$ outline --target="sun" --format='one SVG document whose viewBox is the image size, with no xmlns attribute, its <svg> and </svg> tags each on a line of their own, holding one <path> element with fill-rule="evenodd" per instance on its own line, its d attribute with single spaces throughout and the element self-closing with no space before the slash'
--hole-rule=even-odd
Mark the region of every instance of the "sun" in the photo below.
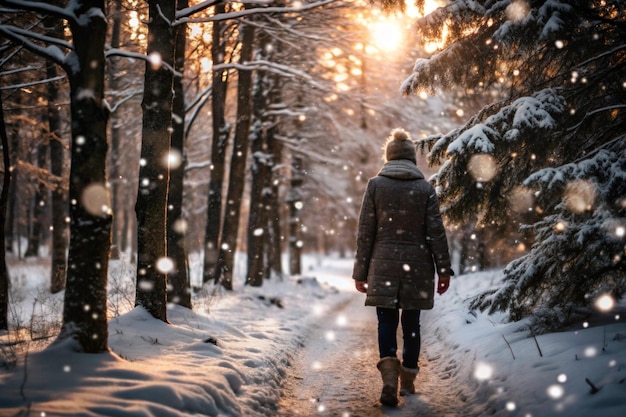
<svg viewBox="0 0 626 417">
<path fill-rule="evenodd" d="M 397 50 L 401 47 L 404 35 L 402 26 L 400 21 L 393 16 L 379 16 L 377 20 L 371 23 L 369 28 L 371 41 L 372 43 L 378 50 L 390 52 Z"/>
<path fill-rule="evenodd" d="M 406 42 L 406 38 L 412 22 L 416 19 L 423 16 L 411 1 L 406 2 L 407 7 L 404 14 L 400 13 L 385 14 L 378 10 L 374 10 L 367 24 L 367 28 L 369 32 L 370 44 L 379 52 L 396 52 L 402 49 Z M 424 7 L 424 15 L 428 14 L 441 5 L 441 0 L 425 0 Z M 435 49 L 441 45 L 433 44 L 430 48 Z"/>
</svg>

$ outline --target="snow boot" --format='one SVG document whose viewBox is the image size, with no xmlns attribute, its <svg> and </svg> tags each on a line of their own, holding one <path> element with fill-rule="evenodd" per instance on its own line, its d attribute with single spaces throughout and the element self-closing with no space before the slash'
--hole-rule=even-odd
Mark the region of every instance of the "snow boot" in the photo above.
<svg viewBox="0 0 626 417">
<path fill-rule="evenodd" d="M 419 371 L 419 368 L 407 368 L 402 366 L 400 370 L 400 395 L 403 396 L 413 394 L 415 393 L 415 389 L 414 382 Z"/>
<path fill-rule="evenodd" d="M 385 357 L 378 362 L 377 367 L 380 371 L 383 383 L 383 386 L 381 394 L 380 401 L 383 405 L 392 406 L 396 406 L 398 403 L 398 399 L 397 395 L 398 391 L 398 380 L 401 366 L 399 360 L 394 357 Z"/>
</svg>

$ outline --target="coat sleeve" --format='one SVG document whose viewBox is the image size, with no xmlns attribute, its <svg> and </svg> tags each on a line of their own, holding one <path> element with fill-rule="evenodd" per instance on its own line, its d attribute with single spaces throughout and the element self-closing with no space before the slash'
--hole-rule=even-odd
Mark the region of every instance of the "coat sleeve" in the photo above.
<svg viewBox="0 0 626 417">
<path fill-rule="evenodd" d="M 363 196 L 358 226 L 355 259 L 352 276 L 355 281 L 367 281 L 369 265 L 376 236 L 377 223 L 375 206 L 373 192 L 375 187 L 370 180 L 367 185 L 366 190 Z"/>
<path fill-rule="evenodd" d="M 426 238 L 431 250 L 437 271 L 438 276 L 450 276 L 455 274 L 451 268 L 451 263 L 446 234 L 439 208 L 438 199 L 435 190 L 431 187 L 427 205 L 425 227 L 426 225 Z"/>
</svg>

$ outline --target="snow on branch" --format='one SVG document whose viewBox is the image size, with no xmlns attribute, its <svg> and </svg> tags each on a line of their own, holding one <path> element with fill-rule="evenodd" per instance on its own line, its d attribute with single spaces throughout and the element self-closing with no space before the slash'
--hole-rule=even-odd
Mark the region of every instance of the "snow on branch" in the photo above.
<svg viewBox="0 0 626 417">
<path fill-rule="evenodd" d="M 314 80 L 308 73 L 297 70 L 289 66 L 263 60 L 258 60 L 256 61 L 251 61 L 244 64 L 221 64 L 213 66 L 213 70 L 229 69 L 246 70 L 262 70 L 270 72 L 289 78 L 296 78 L 301 79 L 309 83 L 309 85 L 323 91 L 331 91 L 330 89 Z"/>
<path fill-rule="evenodd" d="M 76 15 L 67 8 L 58 7 L 47 2 L 19 0 L 0 0 L 0 5 L 14 8 L 16 11 L 19 10 L 41 13 L 50 16 L 55 16 L 66 20 L 73 23 L 79 23 Z M 75 1 L 69 4 L 74 5 Z"/>
<path fill-rule="evenodd" d="M 105 53 L 105 58 L 116 56 L 133 59 L 137 59 L 145 61 L 150 63 L 150 57 L 144 54 L 127 51 L 115 48 L 109 48 Z M 182 77 L 182 74 L 174 69 L 171 65 L 164 61 L 161 61 L 161 65 L 171 72 L 177 77 Z"/>
<path fill-rule="evenodd" d="M 52 45 L 45 47 L 35 43 L 26 38 L 20 29 L 4 25 L 0 25 L 0 33 L 8 38 L 17 42 L 24 46 L 27 49 L 36 54 L 48 59 L 64 68 L 68 72 L 70 68 L 63 53 L 56 45 Z M 28 32 L 29 36 L 34 33 Z"/>
<path fill-rule="evenodd" d="M 587 180 L 591 178 L 597 179 L 596 184 L 606 183 L 605 185 L 610 183 L 618 178 L 622 178 L 626 183 L 626 158 L 623 154 L 624 148 L 615 152 L 603 149 L 599 149 L 592 157 L 575 162 L 566 164 L 556 168 L 546 168 L 538 171 L 531 175 L 524 181 L 524 185 L 529 186 L 536 185 L 542 188 L 545 194 L 562 189 L 566 184 L 576 180 Z M 625 136 L 617 138 L 623 140 Z"/>
<path fill-rule="evenodd" d="M 473 153 L 492 153 L 495 149 L 495 141 L 514 141 L 531 132 L 541 130 L 547 130 L 555 128 L 557 123 L 554 116 L 563 112 L 566 106 L 565 101 L 556 89 L 545 89 L 526 97 L 521 97 L 510 104 L 502 107 L 495 113 L 483 120 L 484 114 L 479 118 L 472 118 L 471 122 L 461 129 L 453 132 L 455 135 L 447 135 L 438 140 L 433 147 L 433 153 L 439 157 L 443 156 L 443 146 L 448 155 L 460 154 L 469 151 Z M 500 104 L 496 103 L 495 107 L 487 107 L 492 110 Z"/>
<path fill-rule="evenodd" d="M 68 42 L 61 39 L 49 36 L 44 35 L 39 33 L 17 27 L 8 25 L 3 25 L 3 27 L 7 28 L 16 34 L 20 36 L 27 37 L 49 44 L 54 45 L 71 50 L 73 50 L 73 46 Z"/>
<path fill-rule="evenodd" d="M 537 11 L 537 15 L 536 19 L 539 24 L 543 23 L 543 28 L 541 34 L 541 39 L 548 39 L 551 34 L 561 31 L 564 27 L 565 23 L 561 15 L 563 13 L 568 14 L 575 13 L 572 5 L 556 0 L 548 0 L 539 7 Z"/>
<path fill-rule="evenodd" d="M 18 84 L 9 85 L 0 87 L 0 91 L 5 90 L 10 90 L 30 87 L 33 86 L 63 80 L 67 77 L 64 75 L 31 82 Z"/>
<path fill-rule="evenodd" d="M 323 0 L 321 1 L 295 7 L 267 7 L 247 9 L 235 12 L 224 13 L 202 18 L 189 18 L 185 17 L 179 18 L 173 23 L 173 26 L 189 23 L 198 23 L 228 20 L 235 19 L 255 14 L 276 13 L 294 13 L 306 11 L 324 6 L 339 0 Z"/>
<path fill-rule="evenodd" d="M 486 125 L 478 124 L 466 130 L 455 140 L 447 147 L 447 152 L 450 156 L 464 152 L 464 150 L 469 149 L 476 153 L 493 153 L 495 146 L 492 139 L 498 136 L 498 133 L 493 129 Z"/>
<path fill-rule="evenodd" d="M 265 5 L 270 3 L 270 0 L 242 0 L 238 1 L 226 0 L 206 0 L 194 5 L 177 11 L 176 14 L 176 18 L 179 19 L 185 18 L 214 6 L 221 3 L 235 3 L 244 4 Z"/>
</svg>

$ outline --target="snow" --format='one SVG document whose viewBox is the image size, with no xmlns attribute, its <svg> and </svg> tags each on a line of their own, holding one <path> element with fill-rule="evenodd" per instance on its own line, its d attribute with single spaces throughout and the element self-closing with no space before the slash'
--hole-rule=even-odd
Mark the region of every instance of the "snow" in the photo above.
<svg viewBox="0 0 626 417">
<path fill-rule="evenodd" d="M 351 317 L 337 314 L 337 320 L 328 320 L 339 306 L 364 296 L 355 291 L 351 277 L 352 258 L 305 256 L 303 263 L 306 275 L 265 282 L 261 288 L 244 287 L 242 276 L 235 279 L 235 292 L 220 292 L 215 298 L 194 294 L 194 312 L 174 305 L 168 309 L 169 325 L 154 319 L 141 308 L 133 309 L 118 302 L 117 307 L 124 313 L 109 321 L 109 354 L 92 355 L 76 353 L 71 341 L 39 351 L 32 351 L 14 369 L 0 371 L 0 415 L 63 416 L 271 416 L 277 414 L 283 383 L 293 369 L 289 366 L 313 326 L 325 326 L 331 331 Z M 495 270 L 454 277 L 449 292 L 436 298 L 435 308 L 422 314 L 422 340 L 427 349 L 420 359 L 425 367 L 439 367 L 438 372 L 418 374 L 418 393 L 421 376 L 433 378 L 443 375 L 461 389 L 477 415 L 512 416 L 622 416 L 626 410 L 626 331 L 624 304 L 618 304 L 609 312 L 598 312 L 587 321 L 565 331 L 531 337 L 525 322 L 505 323 L 503 313 L 492 315 L 468 311 L 469 300 L 482 291 L 496 288 L 501 284 L 502 270 Z M 48 274 L 44 267 L 36 263 L 23 262 L 11 268 L 15 287 L 21 287 L 19 303 L 14 310 L 26 315 L 34 311 L 34 298 L 40 298 Z M 132 268 L 117 263 L 110 267 L 117 285 L 132 273 Z M 342 349 L 329 337 L 313 341 L 313 350 Z M 59 314 L 58 302 L 63 296 L 55 294 L 46 304 L 48 309 L 39 311 L 43 315 Z M 421 399 L 418 395 L 404 403 L 406 414 Z M 317 415 L 339 415 L 340 411 L 319 407 Z M 315 365 L 298 372 L 305 381 Z M 383 407 L 380 415 L 400 415 Z M 358 384 L 348 392 L 361 396 Z M 343 373 L 352 368 L 355 374 L 364 370 L 347 366 Z M 365 372 L 376 373 L 372 363 Z M 370 307 L 363 307 L 363 314 L 372 312 Z M 587 380 L 599 390 L 594 394 Z M 457 397 L 456 391 L 442 394 Z M 7 342 L 7 335 L 0 335 L 0 340 Z M 349 376 L 359 380 L 362 374 Z"/>
</svg>

